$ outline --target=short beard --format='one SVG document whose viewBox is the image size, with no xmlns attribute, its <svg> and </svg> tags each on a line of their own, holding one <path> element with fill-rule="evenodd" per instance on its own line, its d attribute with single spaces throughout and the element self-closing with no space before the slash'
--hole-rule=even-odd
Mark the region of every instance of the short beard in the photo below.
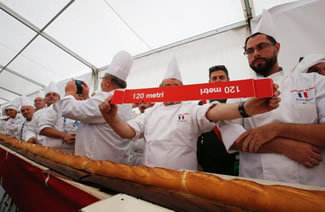
<svg viewBox="0 0 325 212">
<path fill-rule="evenodd" d="M 274 53 L 273 57 L 268 59 L 268 58 L 259 57 L 254 59 L 250 65 L 250 66 L 256 73 L 264 76 L 264 77 L 268 76 L 271 71 L 273 67 L 277 62 L 277 57 Z M 265 61 L 265 65 L 261 64 L 257 67 L 253 66 L 255 60 L 259 60 L 258 59 L 264 60 Z"/>
</svg>

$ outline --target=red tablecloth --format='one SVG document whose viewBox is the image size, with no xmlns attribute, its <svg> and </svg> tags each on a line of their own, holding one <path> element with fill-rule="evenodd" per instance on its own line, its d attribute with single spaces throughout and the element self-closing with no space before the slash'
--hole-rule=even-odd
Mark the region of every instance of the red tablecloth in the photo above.
<svg viewBox="0 0 325 212">
<path fill-rule="evenodd" d="M 18 208 L 22 211 L 77 211 L 86 206 L 99 200 L 99 199 L 69 184 L 54 176 L 44 172 L 39 168 L 12 154 L 1 148 L 0 149 L 0 175 L 2 186 L 11 197 Z"/>
</svg>

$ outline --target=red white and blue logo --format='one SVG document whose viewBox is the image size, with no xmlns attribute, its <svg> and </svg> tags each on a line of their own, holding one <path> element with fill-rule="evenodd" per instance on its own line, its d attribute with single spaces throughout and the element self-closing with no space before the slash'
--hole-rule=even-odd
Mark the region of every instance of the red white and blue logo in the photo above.
<svg viewBox="0 0 325 212">
<path fill-rule="evenodd" d="M 290 91 L 295 93 L 295 97 L 296 101 L 304 104 L 306 103 L 310 103 L 314 101 L 314 94 L 313 96 L 314 92 L 313 91 L 315 88 L 314 87 L 312 88 L 301 90 L 294 90 Z"/>
<path fill-rule="evenodd" d="M 177 121 L 180 122 L 184 122 L 188 119 L 187 118 L 188 113 L 183 113 L 185 114 L 178 114 L 177 117 Z"/>
<path fill-rule="evenodd" d="M 308 93 L 306 92 L 298 92 L 297 95 L 298 93 L 298 98 L 303 99 L 304 98 L 308 98 Z"/>
</svg>

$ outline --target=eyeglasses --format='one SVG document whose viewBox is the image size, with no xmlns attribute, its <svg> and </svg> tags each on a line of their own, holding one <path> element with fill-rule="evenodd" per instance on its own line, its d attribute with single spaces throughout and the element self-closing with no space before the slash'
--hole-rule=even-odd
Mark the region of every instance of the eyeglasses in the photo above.
<svg viewBox="0 0 325 212">
<path fill-rule="evenodd" d="M 258 50 L 260 52 L 264 51 L 268 48 L 274 45 L 270 43 L 261 43 L 257 45 L 256 48 L 249 48 L 244 51 L 244 54 L 248 56 L 250 56 L 256 51 L 254 50 Z"/>
</svg>

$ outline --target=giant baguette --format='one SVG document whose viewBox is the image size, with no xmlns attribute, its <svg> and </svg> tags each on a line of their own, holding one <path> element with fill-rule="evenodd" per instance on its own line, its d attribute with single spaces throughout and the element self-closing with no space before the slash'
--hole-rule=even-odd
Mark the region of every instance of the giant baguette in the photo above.
<svg viewBox="0 0 325 212">
<path fill-rule="evenodd" d="M 213 175 L 198 172 L 178 171 L 161 168 L 152 168 L 144 166 L 132 166 L 106 161 L 98 161 L 92 160 L 86 157 L 76 156 L 51 148 L 19 141 L 0 134 L 0 139 L 8 143 L 17 148 L 26 150 L 58 163 L 78 169 L 84 170 L 90 173 L 105 176 L 127 180 L 146 185 L 160 187 L 189 193 L 207 199 L 220 201 L 224 203 L 252 210 L 271 211 L 325 211 L 325 191 L 310 191 L 286 186 L 268 185 L 262 185 L 250 181 L 237 179 L 233 180 L 225 180 Z"/>
</svg>

